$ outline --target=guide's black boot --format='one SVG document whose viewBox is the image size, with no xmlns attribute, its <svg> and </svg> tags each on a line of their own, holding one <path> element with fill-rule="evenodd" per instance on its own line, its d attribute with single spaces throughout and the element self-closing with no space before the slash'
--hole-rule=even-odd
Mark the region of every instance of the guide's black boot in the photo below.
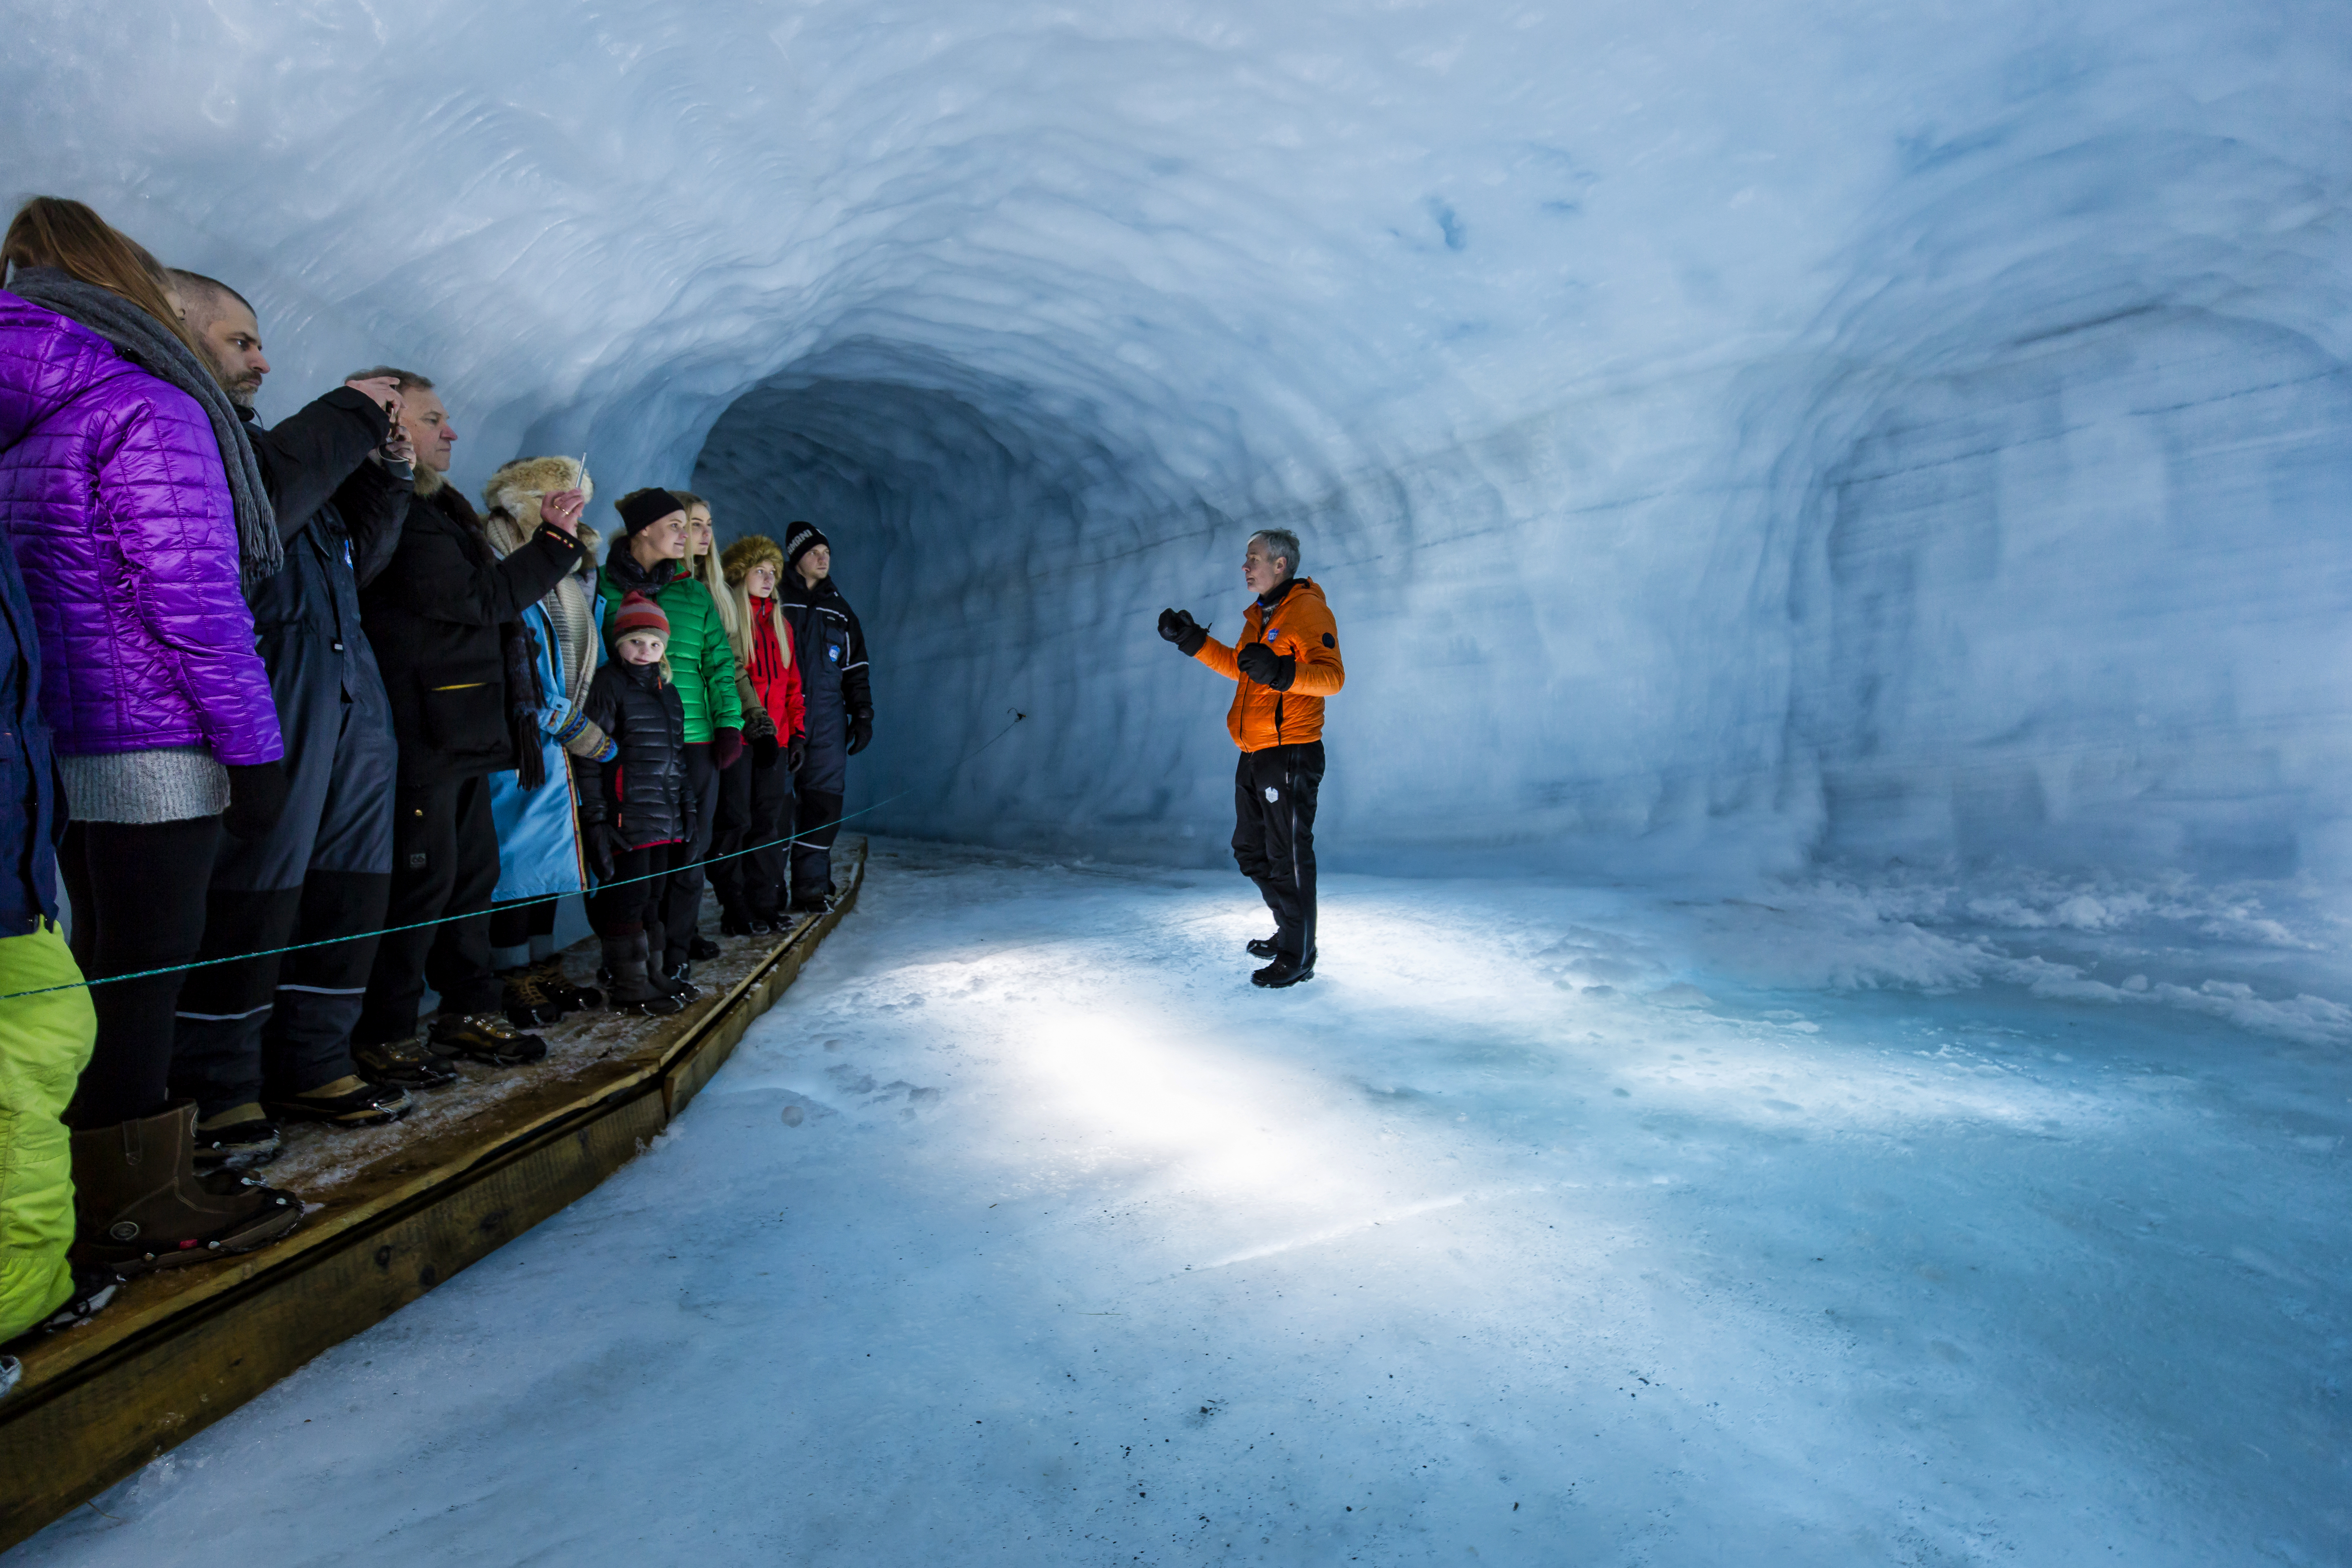
<svg viewBox="0 0 2352 1568">
<path fill-rule="evenodd" d="M 1246 945 L 1246 950 L 1249 954 L 1259 959 L 1271 960 L 1280 952 L 1276 939 L 1270 938 L 1251 940 Z"/>
<path fill-rule="evenodd" d="M 614 1012 L 635 1016 L 663 1016 L 680 1012 L 684 1003 L 655 989 L 650 980 L 646 935 L 641 931 L 634 935 L 604 940 L 602 943 L 604 963 L 611 976 L 608 1007 Z"/>
<path fill-rule="evenodd" d="M 1314 974 L 1315 954 L 1311 952 L 1301 959 L 1286 953 L 1277 953 L 1271 963 L 1253 973 L 1252 984 L 1267 988 L 1283 988 L 1310 980 Z"/>
<path fill-rule="evenodd" d="M 193 1163 L 196 1106 L 184 1101 L 152 1117 L 70 1134 L 77 1235 L 70 1257 L 77 1267 L 112 1270 L 125 1277 L 255 1249 L 291 1231 L 301 1220 L 301 1205 L 294 1196 L 226 1171 L 199 1174 Z"/>
</svg>

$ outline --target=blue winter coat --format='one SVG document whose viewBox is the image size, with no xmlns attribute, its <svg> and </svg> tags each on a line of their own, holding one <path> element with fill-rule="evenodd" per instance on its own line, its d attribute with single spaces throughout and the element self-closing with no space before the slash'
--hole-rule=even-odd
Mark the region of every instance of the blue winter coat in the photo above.
<svg viewBox="0 0 2352 1568">
<path fill-rule="evenodd" d="M 58 916 L 55 843 L 64 826 L 63 800 L 57 784 L 48 727 L 39 709 L 40 650 L 32 608 L 11 551 L 0 541 L 0 938 L 20 937 L 38 929 L 41 921 Z"/>
<path fill-rule="evenodd" d="M 543 700 L 539 714 L 539 733 L 546 782 L 534 790 L 523 791 L 514 769 L 490 774 L 492 810 L 499 844 L 500 876 L 493 898 L 499 901 L 586 891 L 588 879 L 579 841 L 572 770 L 560 737 L 575 733 L 581 717 L 565 696 L 572 672 L 561 668 L 561 647 L 542 601 L 529 605 L 521 618 L 538 645 L 538 675 Z M 593 585 L 586 595 L 599 632 L 590 643 L 592 662 L 602 661 L 604 606 Z"/>
</svg>

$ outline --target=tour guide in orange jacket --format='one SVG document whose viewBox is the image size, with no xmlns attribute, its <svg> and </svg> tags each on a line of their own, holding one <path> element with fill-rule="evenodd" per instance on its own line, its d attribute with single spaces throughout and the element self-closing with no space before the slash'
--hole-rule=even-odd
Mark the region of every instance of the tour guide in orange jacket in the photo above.
<svg viewBox="0 0 2352 1568">
<path fill-rule="evenodd" d="M 1257 596 L 1246 612 L 1243 636 L 1232 648 L 1215 640 L 1183 610 L 1163 610 L 1158 630 L 1182 652 L 1238 683 L 1227 725 L 1241 752 L 1235 784 L 1236 826 L 1232 845 L 1241 870 L 1255 882 L 1277 921 L 1275 936 L 1248 943 L 1252 954 L 1273 961 L 1251 976 L 1255 985 L 1282 988 L 1312 978 L 1316 959 L 1316 898 L 1312 828 L 1326 756 L 1321 742 L 1324 700 L 1342 689 L 1344 670 L 1333 620 L 1319 585 L 1295 575 L 1301 553 L 1297 535 L 1286 530 L 1268 530 L 1252 536 L 1244 561 L 1244 582 Z"/>
</svg>

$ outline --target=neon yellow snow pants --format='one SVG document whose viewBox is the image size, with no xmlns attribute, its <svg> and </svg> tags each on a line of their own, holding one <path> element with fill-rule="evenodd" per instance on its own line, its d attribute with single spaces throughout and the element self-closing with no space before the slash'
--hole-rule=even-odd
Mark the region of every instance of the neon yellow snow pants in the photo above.
<svg viewBox="0 0 2352 1568">
<path fill-rule="evenodd" d="M 64 984 L 73 988 L 0 1003 L 0 1343 L 36 1325 L 71 1294 L 71 1279 L 66 1255 L 75 1229 L 69 1136 L 61 1118 L 91 1052 L 96 1027 L 91 1002 L 60 929 L 47 921 L 38 932 L 0 940 L 0 994 Z"/>
</svg>

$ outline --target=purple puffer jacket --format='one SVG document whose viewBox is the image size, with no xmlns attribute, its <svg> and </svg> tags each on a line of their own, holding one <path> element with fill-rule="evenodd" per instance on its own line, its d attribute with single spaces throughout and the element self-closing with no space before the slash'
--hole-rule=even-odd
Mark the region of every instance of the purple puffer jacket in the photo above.
<svg viewBox="0 0 2352 1568">
<path fill-rule="evenodd" d="M 43 658 L 41 704 L 60 753 L 85 754 L 203 744 L 226 766 L 267 763 L 282 757 L 282 741 L 249 610 L 239 588 L 238 539 L 219 446 L 197 402 L 124 359 L 108 341 L 61 315 L 0 290 L 0 529 L 12 547 L 32 603 Z"/>
</svg>

